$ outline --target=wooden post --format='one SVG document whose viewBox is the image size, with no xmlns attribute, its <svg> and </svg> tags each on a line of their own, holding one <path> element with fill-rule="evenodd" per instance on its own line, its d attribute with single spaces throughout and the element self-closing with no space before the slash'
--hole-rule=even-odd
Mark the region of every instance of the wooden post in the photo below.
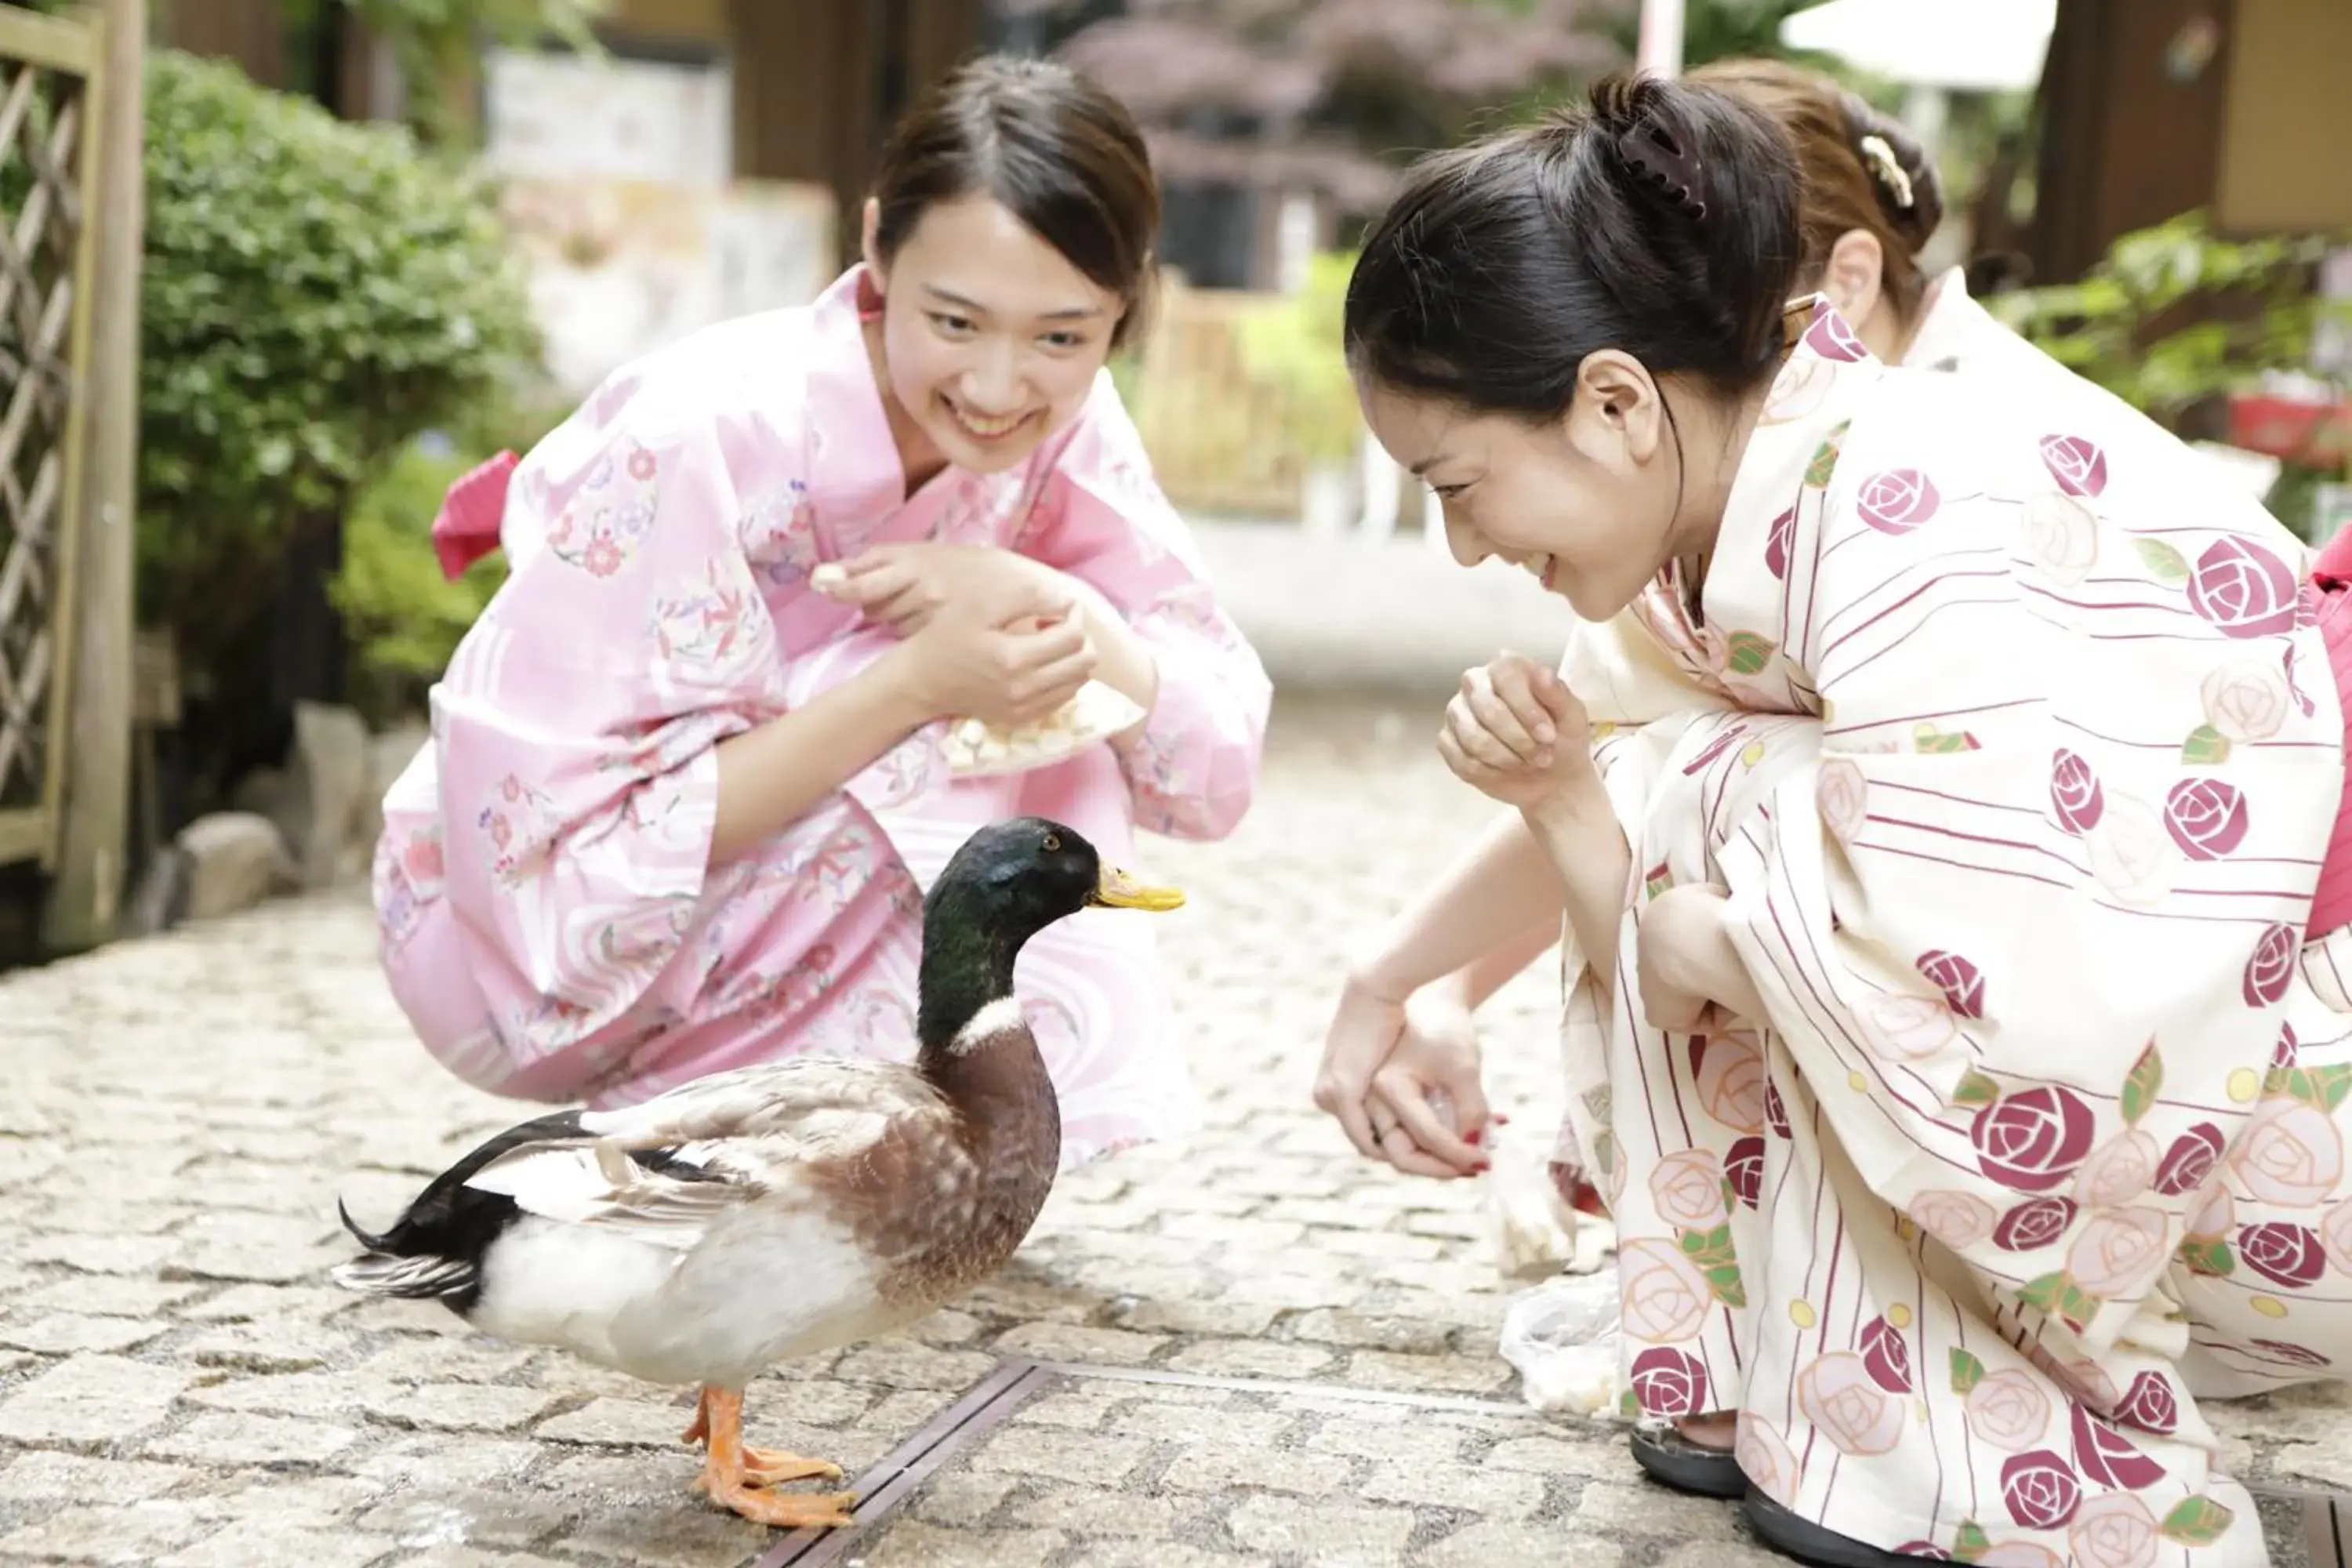
<svg viewBox="0 0 2352 1568">
<path fill-rule="evenodd" d="M 147 0 L 102 0 L 104 57 L 98 84 L 101 117 L 96 189 L 84 192 L 85 212 L 97 227 L 87 394 L 90 402 L 80 515 L 66 521 L 79 531 L 72 605 L 62 635 L 72 639 L 70 689 L 58 693 L 63 724 L 52 732 L 66 750 L 60 844 L 43 920 L 42 946 L 53 954 L 83 952 L 111 939 L 124 879 L 131 743 L 134 531 L 139 404 L 140 279 L 143 244 L 143 68 L 147 33 Z"/>
</svg>

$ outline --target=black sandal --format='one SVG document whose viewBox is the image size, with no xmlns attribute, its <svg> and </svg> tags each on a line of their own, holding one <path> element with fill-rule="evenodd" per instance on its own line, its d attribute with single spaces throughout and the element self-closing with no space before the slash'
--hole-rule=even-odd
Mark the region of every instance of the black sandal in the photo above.
<svg viewBox="0 0 2352 1568">
<path fill-rule="evenodd" d="M 1919 1559 L 1891 1552 L 1839 1535 L 1814 1522 L 1804 1520 L 1754 1489 L 1746 1490 L 1743 1511 L 1752 1531 L 1769 1547 L 1786 1556 L 1816 1568 L 1915 1568 Z"/>
<path fill-rule="evenodd" d="M 1748 1483 L 1732 1453 L 1694 1443 L 1671 1426 L 1654 1428 L 1638 1428 L 1631 1434 L 1630 1446 L 1636 1463 L 1649 1476 L 1671 1489 L 1685 1494 L 1736 1500 L 1748 1492 Z"/>
</svg>

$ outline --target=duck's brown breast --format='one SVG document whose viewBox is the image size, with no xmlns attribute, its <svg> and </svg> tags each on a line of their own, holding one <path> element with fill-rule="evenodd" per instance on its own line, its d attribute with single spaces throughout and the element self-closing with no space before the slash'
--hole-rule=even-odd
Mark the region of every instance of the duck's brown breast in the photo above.
<svg viewBox="0 0 2352 1568">
<path fill-rule="evenodd" d="M 1020 1039 L 996 1042 L 928 1068 L 948 1098 L 940 1110 L 898 1117 L 867 1150 L 819 1173 L 828 1204 L 882 1268 L 878 1292 L 890 1302 L 940 1302 L 977 1282 L 1005 1263 L 1025 1237 L 1055 1184 L 1060 1155 L 1059 1106 L 1041 1059 L 1024 1029 Z"/>
</svg>

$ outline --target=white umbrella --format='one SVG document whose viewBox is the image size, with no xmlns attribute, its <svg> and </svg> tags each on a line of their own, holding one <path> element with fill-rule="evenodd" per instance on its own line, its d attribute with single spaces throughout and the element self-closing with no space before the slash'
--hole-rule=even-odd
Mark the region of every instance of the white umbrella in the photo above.
<svg viewBox="0 0 2352 1568">
<path fill-rule="evenodd" d="M 1829 0 L 1787 17 L 1780 26 L 1780 42 L 1790 48 L 1829 54 L 1892 81 L 1942 89 L 1990 91 L 2032 89 L 2040 79 L 2058 0 Z"/>
</svg>

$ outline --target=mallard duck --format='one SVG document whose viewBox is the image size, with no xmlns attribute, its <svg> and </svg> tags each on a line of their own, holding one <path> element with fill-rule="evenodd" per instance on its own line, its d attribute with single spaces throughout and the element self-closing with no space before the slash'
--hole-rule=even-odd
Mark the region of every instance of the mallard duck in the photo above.
<svg viewBox="0 0 2352 1568">
<path fill-rule="evenodd" d="M 1056 1096 L 1013 988 L 1015 957 L 1036 932 L 1089 905 L 1167 911 L 1184 900 L 1102 865 L 1095 847 L 1069 827 L 1031 816 L 983 827 L 960 848 L 925 900 L 913 1066 L 810 1056 L 717 1073 L 628 1109 L 551 1114 L 500 1131 L 436 1177 L 383 1235 L 369 1234 L 338 1204 L 344 1226 L 367 1251 L 332 1271 L 342 1287 L 373 1296 L 438 1300 L 478 1330 L 507 1342 L 556 1346 L 654 1384 L 699 1386 L 698 1409 L 683 1439 L 707 1450 L 697 1487 L 719 1506 L 774 1528 L 849 1524 L 854 1494 L 779 1492 L 782 1481 L 842 1477 L 825 1461 L 742 1446 L 741 1395 L 751 1378 L 778 1362 L 899 1331 L 1001 1267 L 1028 1233 L 1055 1179 L 1062 1137 Z"/>
</svg>

